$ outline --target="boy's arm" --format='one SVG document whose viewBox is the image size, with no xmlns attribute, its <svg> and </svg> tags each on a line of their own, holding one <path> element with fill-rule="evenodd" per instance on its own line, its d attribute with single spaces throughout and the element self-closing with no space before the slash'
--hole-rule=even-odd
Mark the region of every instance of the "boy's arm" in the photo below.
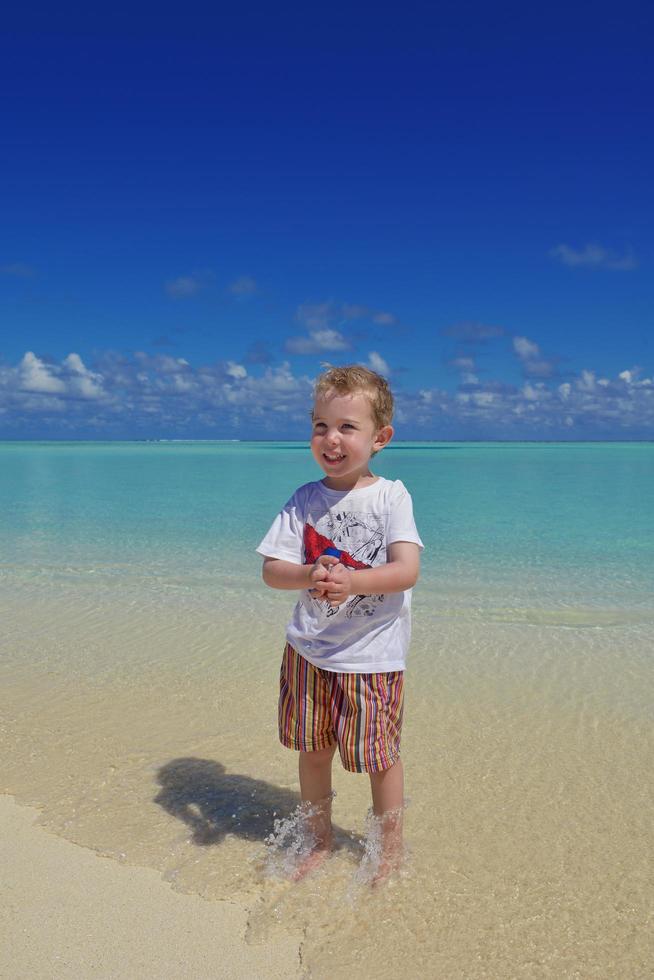
<svg viewBox="0 0 654 980">
<path fill-rule="evenodd" d="M 417 583 L 420 567 L 420 550 L 418 545 L 412 542 L 398 541 L 389 545 L 387 555 L 387 563 L 370 569 L 355 570 L 351 572 L 351 594 L 363 595 L 397 593 L 411 588 Z"/>
<path fill-rule="evenodd" d="M 268 557 L 264 558 L 262 573 L 264 582 L 272 588 L 292 590 L 301 590 L 313 588 L 321 581 L 327 579 L 329 566 L 337 564 L 338 560 L 332 556 L 320 556 L 314 564 L 299 565 L 289 561 Z"/>
<path fill-rule="evenodd" d="M 342 603 L 349 595 L 364 595 L 397 593 L 412 588 L 418 579 L 420 563 L 419 546 L 412 542 L 399 541 L 391 544 L 388 549 L 388 562 L 375 568 L 358 570 L 350 570 L 341 565 L 330 573 L 332 584 L 328 586 L 326 597 L 334 604 Z"/>
</svg>

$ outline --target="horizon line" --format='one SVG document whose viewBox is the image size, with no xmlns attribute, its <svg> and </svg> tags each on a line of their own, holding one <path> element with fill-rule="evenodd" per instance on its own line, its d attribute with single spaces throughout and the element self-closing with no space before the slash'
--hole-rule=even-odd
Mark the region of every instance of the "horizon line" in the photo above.
<svg viewBox="0 0 654 980">
<path fill-rule="evenodd" d="M 33 443 L 124 443 L 147 444 L 174 443 L 207 443 L 216 444 L 283 443 L 303 445 L 309 448 L 309 441 L 300 439 L 228 438 L 203 439 L 199 438 L 157 438 L 153 437 L 113 439 L 85 438 L 49 438 L 30 437 L 26 438 L 0 438 L 0 444 Z M 622 439 L 616 438 L 594 439 L 513 439 L 507 438 L 481 439 L 397 439 L 384 448 L 391 451 L 396 445 L 404 443 L 431 444 L 464 444 L 468 443 L 485 444 L 507 443 L 524 444 L 566 444 L 570 443 L 595 444 L 621 443 L 628 444 L 654 444 L 654 439 Z"/>
</svg>

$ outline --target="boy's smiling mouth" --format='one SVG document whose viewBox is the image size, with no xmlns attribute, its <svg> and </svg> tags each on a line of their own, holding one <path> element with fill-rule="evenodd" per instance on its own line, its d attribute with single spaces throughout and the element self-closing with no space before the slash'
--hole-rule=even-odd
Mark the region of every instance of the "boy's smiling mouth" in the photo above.
<svg viewBox="0 0 654 980">
<path fill-rule="evenodd" d="M 323 452 L 323 457 L 329 462 L 333 463 L 342 461 L 345 457 L 344 455 L 338 454 L 331 455 Z"/>
</svg>

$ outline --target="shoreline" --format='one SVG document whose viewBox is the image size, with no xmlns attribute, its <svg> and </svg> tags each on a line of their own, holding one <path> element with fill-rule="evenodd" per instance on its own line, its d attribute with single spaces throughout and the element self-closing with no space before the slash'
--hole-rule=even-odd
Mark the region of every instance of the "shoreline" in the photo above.
<svg viewBox="0 0 654 980">
<path fill-rule="evenodd" d="M 0 904 L 0 977 L 48 980 L 89 976 L 99 977 L 138 976 L 140 980 L 160 980 L 182 976 L 248 978 L 259 976 L 289 980 L 301 976 L 299 937 L 276 936 L 274 942 L 250 946 L 244 939 L 250 912 L 244 905 L 177 892 L 153 869 L 119 863 L 54 834 L 38 824 L 40 809 L 18 803 L 12 795 L 0 795 L 0 863 L 3 869 L 3 900 Z"/>
</svg>

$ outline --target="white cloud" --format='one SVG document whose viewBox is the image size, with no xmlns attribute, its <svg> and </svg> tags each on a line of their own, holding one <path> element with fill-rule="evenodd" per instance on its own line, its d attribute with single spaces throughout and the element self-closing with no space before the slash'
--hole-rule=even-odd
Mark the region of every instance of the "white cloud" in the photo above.
<svg viewBox="0 0 654 980">
<path fill-rule="evenodd" d="M 387 362 L 375 351 L 370 351 L 368 359 L 368 367 L 373 371 L 385 377 L 389 377 L 391 372 Z"/>
<path fill-rule="evenodd" d="M 93 379 L 87 376 L 76 380 L 73 386 L 82 397 L 83 398 L 102 398 L 102 387 L 96 383 Z"/>
<path fill-rule="evenodd" d="M 166 292 L 171 296 L 177 298 L 192 296 L 196 294 L 200 289 L 201 285 L 196 279 L 191 276 L 182 276 L 167 282 L 165 285 Z"/>
<path fill-rule="evenodd" d="M 581 375 L 576 382 L 577 388 L 580 390 L 589 392 L 595 390 L 595 373 L 585 369 L 581 371 Z"/>
<path fill-rule="evenodd" d="M 354 303 L 345 303 L 339 306 L 332 300 L 320 303 L 300 305 L 296 311 L 295 319 L 311 330 L 324 329 L 341 326 L 350 322 L 362 319 L 369 319 L 378 326 L 395 326 L 398 322 L 398 318 L 390 312 L 381 310 L 375 310 L 366 305 Z"/>
<path fill-rule="evenodd" d="M 76 352 L 72 352 L 64 359 L 63 364 L 72 371 L 79 374 L 86 374 L 87 370 L 80 356 Z"/>
<path fill-rule="evenodd" d="M 396 316 L 389 312 L 379 311 L 373 315 L 372 319 L 376 324 L 384 326 L 392 326 L 396 325 L 398 321 Z"/>
<path fill-rule="evenodd" d="M 20 364 L 21 380 L 21 386 L 25 391 L 60 394 L 66 392 L 66 385 L 61 379 L 53 374 L 54 369 L 39 358 L 33 352 L 27 351 Z"/>
<path fill-rule="evenodd" d="M 164 287 L 169 296 L 176 299 L 191 297 L 197 295 L 200 291 L 208 286 L 213 279 L 213 273 L 208 270 L 202 270 L 188 275 L 184 275 L 167 281 Z"/>
<path fill-rule="evenodd" d="M 335 311 L 333 303 L 330 301 L 317 304 L 303 304 L 298 307 L 296 313 L 296 320 L 304 325 L 311 330 L 316 330 L 318 331 L 327 329 L 335 317 Z"/>
<path fill-rule="evenodd" d="M 83 398 L 94 399 L 102 397 L 104 393 L 102 385 L 102 375 L 88 370 L 77 353 L 72 352 L 63 360 L 63 366 L 69 370 L 69 390 Z"/>
<path fill-rule="evenodd" d="M 551 256 L 571 268 L 579 267 L 596 268 L 602 268 L 619 271 L 629 271 L 638 267 L 638 261 L 630 251 L 622 256 L 615 252 L 597 244 L 588 244 L 579 250 L 564 244 L 560 244 L 549 251 Z"/>
<path fill-rule="evenodd" d="M 186 375 L 176 374 L 173 378 L 173 385 L 176 391 L 187 393 L 197 389 L 197 382 Z"/>
<path fill-rule="evenodd" d="M 640 439 L 654 432 L 654 379 L 648 378 L 629 383 L 622 377 L 597 379 L 594 371 L 584 369 L 577 377 L 555 386 L 545 381 L 528 381 L 519 389 L 493 382 L 461 388 L 454 394 L 433 391 L 431 402 L 425 402 L 425 388 L 411 396 L 413 407 L 408 416 L 442 434 L 452 430 L 454 439 L 472 433 L 477 438 L 528 438 L 565 437 L 572 426 L 594 438 L 626 438 L 631 431 Z"/>
<path fill-rule="evenodd" d="M 162 354 L 154 355 L 150 355 L 141 351 L 137 351 L 134 355 L 135 360 L 143 367 L 147 369 L 165 374 L 175 374 L 189 370 L 189 362 L 183 358 L 175 358 L 171 356 Z"/>
<path fill-rule="evenodd" d="M 350 345 L 344 336 L 337 330 L 330 328 L 312 329 L 308 337 L 302 336 L 287 338 L 285 345 L 286 350 L 290 353 L 306 355 L 315 354 L 326 351 L 337 351 L 350 349 Z"/>
<path fill-rule="evenodd" d="M 539 347 L 536 343 L 523 336 L 515 336 L 513 339 L 513 346 L 514 350 L 521 362 L 524 372 L 528 375 L 548 378 L 554 373 L 554 362 L 543 357 Z"/>
<path fill-rule="evenodd" d="M 305 435 L 314 379 L 294 372 L 288 361 L 276 366 L 256 365 L 252 375 L 236 360 L 194 366 L 185 359 L 141 353 L 129 356 L 111 350 L 98 356 L 90 369 L 76 351 L 54 364 L 30 351 L 14 366 L 0 362 L 0 413 L 2 432 L 13 433 L 31 421 L 56 435 L 86 433 L 90 424 L 107 438 L 190 435 L 200 426 L 206 437 L 261 433 L 263 438 L 276 437 L 283 427 L 287 438 Z M 494 381 L 474 384 L 454 393 L 424 386 L 414 393 L 401 388 L 396 394 L 398 423 L 409 438 L 423 431 L 426 438 L 521 438 L 564 437 L 572 430 L 593 437 L 645 437 L 654 431 L 654 379 L 638 376 L 636 367 L 599 378 L 588 368 L 560 384 L 530 379 L 517 388 Z M 388 375 L 390 367 L 378 351 L 371 351 L 367 361 L 373 369 Z M 528 355 L 534 349 L 522 347 Z"/>
<path fill-rule="evenodd" d="M 479 406 L 485 407 L 492 404 L 495 399 L 495 394 L 492 392 L 485 391 L 481 392 L 474 392 L 471 397 L 474 402 Z"/>
<path fill-rule="evenodd" d="M 513 338 L 513 346 L 515 351 L 522 360 L 530 360 L 539 356 L 540 352 L 539 346 L 535 343 L 522 336 L 517 336 Z"/>
<path fill-rule="evenodd" d="M 474 371 L 475 367 L 475 362 L 473 357 L 458 357 L 449 362 L 455 367 L 464 371 Z"/>
</svg>

